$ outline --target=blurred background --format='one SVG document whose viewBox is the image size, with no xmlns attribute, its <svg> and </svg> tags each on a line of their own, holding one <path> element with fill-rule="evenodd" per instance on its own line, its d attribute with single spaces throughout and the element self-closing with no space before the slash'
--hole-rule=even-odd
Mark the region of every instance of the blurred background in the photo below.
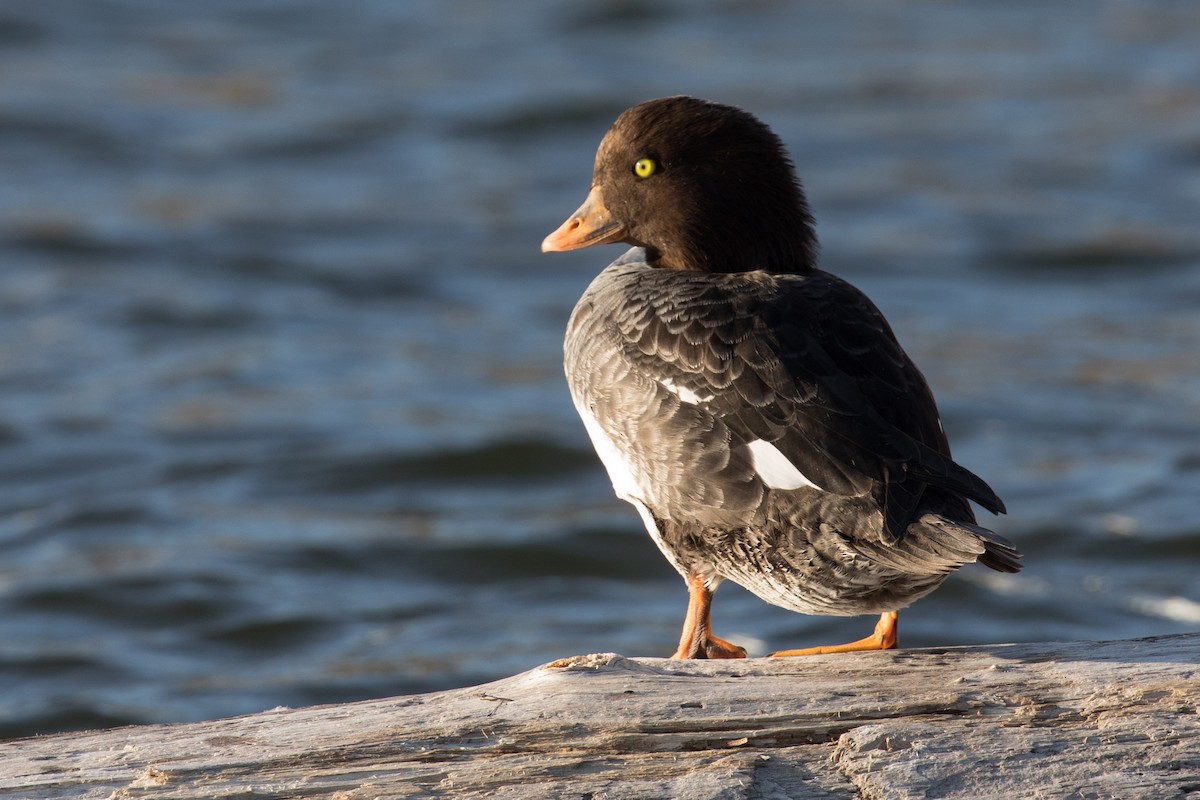
<svg viewBox="0 0 1200 800">
<path fill-rule="evenodd" d="M 1191 0 L 867 4 L 658 0 L 266 1 L 61 0 L 2 6 L 0 22 L 0 737 L 149 721 L 179 721 L 468 685 L 587 651 L 663 657 L 674 649 L 687 598 L 682 583 L 611 488 L 570 403 L 560 367 L 562 331 L 574 301 L 620 246 L 543 257 L 538 243 L 583 200 L 597 143 L 619 110 L 652 97 L 686 92 L 745 107 L 772 125 L 789 146 L 818 218 L 826 265 L 872 295 L 936 390 L 958 459 L 996 487 L 1012 513 L 986 521 L 1025 550 L 1028 570 L 1014 577 L 969 567 L 901 617 L 904 646 L 1135 637 L 1200 629 L 1200 6 Z M 873 619 L 808 618 L 771 607 L 727 583 L 716 597 L 715 629 L 758 653 L 865 636 Z"/>
</svg>

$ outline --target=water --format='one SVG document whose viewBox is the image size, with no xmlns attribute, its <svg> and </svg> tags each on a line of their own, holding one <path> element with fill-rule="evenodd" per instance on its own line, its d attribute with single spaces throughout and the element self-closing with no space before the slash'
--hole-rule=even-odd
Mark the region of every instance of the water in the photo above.
<svg viewBox="0 0 1200 800">
<path fill-rule="evenodd" d="M 620 109 L 649 97 L 688 92 L 747 107 L 771 123 L 789 145 L 818 216 L 827 264 L 875 297 L 936 389 L 958 458 L 997 488 L 1012 512 L 994 524 L 1026 551 L 1028 570 L 1011 578 L 969 568 L 901 617 L 904 645 L 1128 637 L 1194 630 L 1200 625 L 1200 527 L 1194 510 L 1200 479 L 1200 9 L 1189 0 L 844 7 L 841 3 L 536 2 L 63 2 L 8 4 L 0 13 L 0 713 L 0 736 L 126 723 L 185 720 L 466 685 L 584 651 L 663 656 L 673 650 L 686 599 L 681 583 L 610 488 L 570 404 L 559 367 L 562 330 L 574 300 L 619 247 L 542 257 L 536 246 L 584 197 L 596 142 Z M 761 651 L 863 636 L 872 622 L 791 615 L 726 584 L 713 611 L 717 630 Z"/>
</svg>

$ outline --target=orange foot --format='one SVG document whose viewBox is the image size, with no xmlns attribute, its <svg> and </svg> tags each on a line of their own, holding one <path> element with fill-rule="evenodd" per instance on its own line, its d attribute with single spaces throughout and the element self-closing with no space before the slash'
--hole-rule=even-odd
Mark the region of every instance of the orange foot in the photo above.
<svg viewBox="0 0 1200 800">
<path fill-rule="evenodd" d="M 882 614 L 872 635 L 853 642 L 837 645 L 778 651 L 770 654 L 771 657 L 784 657 L 894 649 L 898 645 L 898 633 L 897 628 L 898 612 L 890 611 Z"/>
<path fill-rule="evenodd" d="M 675 659 L 721 659 L 746 658 L 746 652 L 744 648 L 732 644 L 712 635 L 711 630 L 710 616 L 712 593 L 699 576 L 693 574 L 688 577 L 689 604 L 678 648 L 670 658 Z"/>
<path fill-rule="evenodd" d="M 682 643 L 675 653 L 670 657 L 674 659 L 731 659 L 746 658 L 746 649 L 716 637 L 710 633 L 700 641 L 690 641 L 686 648 Z"/>
</svg>

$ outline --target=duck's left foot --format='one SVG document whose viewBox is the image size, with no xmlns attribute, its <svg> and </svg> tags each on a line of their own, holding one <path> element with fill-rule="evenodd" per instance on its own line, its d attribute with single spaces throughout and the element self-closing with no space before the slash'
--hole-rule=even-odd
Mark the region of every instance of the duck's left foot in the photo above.
<svg viewBox="0 0 1200 800">
<path fill-rule="evenodd" d="M 688 577 L 689 603 L 686 617 L 679 644 L 671 659 L 733 659 L 746 657 L 746 649 L 711 635 L 710 613 L 712 593 L 698 575 L 693 574 Z"/>
<path fill-rule="evenodd" d="M 733 659 L 746 658 L 747 654 L 745 648 L 738 646 L 709 634 L 704 639 L 697 641 L 691 641 L 686 646 L 682 644 L 670 658 L 674 659 Z"/>
<path fill-rule="evenodd" d="M 898 612 L 883 612 L 872 635 L 853 642 L 837 645 L 778 651 L 770 654 L 771 657 L 787 657 L 826 654 L 895 649 L 898 643 L 898 632 L 897 628 Z"/>
</svg>

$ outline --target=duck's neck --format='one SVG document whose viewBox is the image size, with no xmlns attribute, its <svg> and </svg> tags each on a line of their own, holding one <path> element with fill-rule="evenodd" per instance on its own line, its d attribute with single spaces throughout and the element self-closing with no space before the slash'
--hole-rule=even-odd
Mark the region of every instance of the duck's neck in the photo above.
<svg viewBox="0 0 1200 800">
<path fill-rule="evenodd" d="M 693 226 L 675 241 L 664 241 L 660 246 L 646 245 L 648 264 L 662 268 L 720 273 L 744 272 L 758 270 L 774 273 L 805 273 L 817 268 L 819 247 L 812 221 L 805 208 L 803 216 L 792 215 L 780 219 L 765 215 L 755 220 L 756 224 L 731 226 L 728 222 L 714 221 Z"/>
</svg>

